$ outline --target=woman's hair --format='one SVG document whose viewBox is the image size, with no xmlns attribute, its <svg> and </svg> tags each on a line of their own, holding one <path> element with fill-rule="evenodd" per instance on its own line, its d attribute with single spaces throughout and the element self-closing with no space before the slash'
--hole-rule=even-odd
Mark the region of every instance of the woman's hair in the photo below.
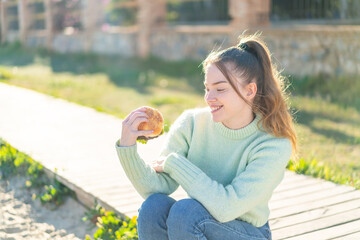
<svg viewBox="0 0 360 240">
<path fill-rule="evenodd" d="M 260 121 L 265 131 L 277 137 L 284 137 L 290 139 L 292 146 L 292 153 L 293 161 L 296 157 L 297 147 L 297 139 L 293 123 L 293 119 L 286 102 L 286 96 L 284 82 L 284 78 L 277 70 L 271 61 L 271 56 L 269 50 L 264 42 L 263 42 L 256 33 L 255 35 L 241 37 L 238 45 L 218 52 L 214 51 L 210 53 L 203 63 L 203 71 L 206 72 L 206 69 L 209 64 L 215 64 L 223 74 L 236 92 L 245 102 L 251 106 L 254 113 L 260 113 L 262 117 Z M 245 86 L 250 83 L 256 83 L 257 87 L 257 93 L 252 103 L 245 99 L 241 94 L 236 86 L 236 79 L 241 79 L 240 85 Z"/>
</svg>

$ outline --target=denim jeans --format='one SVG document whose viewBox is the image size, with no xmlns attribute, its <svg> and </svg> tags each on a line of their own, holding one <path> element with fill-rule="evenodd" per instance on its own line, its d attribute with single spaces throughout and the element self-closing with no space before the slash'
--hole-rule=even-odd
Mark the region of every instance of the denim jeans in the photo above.
<svg viewBox="0 0 360 240">
<path fill-rule="evenodd" d="M 139 210 L 138 223 L 138 230 L 139 240 L 163 240 L 167 239 L 172 240 L 247 240 L 271 240 L 271 234 L 268 222 L 263 226 L 258 228 L 244 221 L 235 220 L 224 223 L 219 222 L 213 218 L 205 208 L 197 201 L 193 199 L 185 199 L 177 201 L 166 195 L 157 193 L 150 196 L 146 199 Z"/>
</svg>

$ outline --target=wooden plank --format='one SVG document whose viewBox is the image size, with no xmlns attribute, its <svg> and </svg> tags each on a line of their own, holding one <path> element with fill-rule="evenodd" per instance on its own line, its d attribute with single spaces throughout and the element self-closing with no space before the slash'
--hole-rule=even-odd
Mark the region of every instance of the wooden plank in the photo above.
<svg viewBox="0 0 360 240">
<path fill-rule="evenodd" d="M 305 180 L 310 179 L 315 180 L 314 178 L 310 178 L 310 177 L 305 175 L 293 173 L 287 173 L 289 174 L 284 174 L 284 177 L 282 183 L 284 184 L 296 182 L 299 182 L 299 180 Z"/>
<path fill-rule="evenodd" d="M 124 215 L 125 215 L 131 218 L 135 216 L 138 216 L 138 211 L 140 207 L 139 208 L 127 209 L 125 213 L 124 211 Z"/>
<path fill-rule="evenodd" d="M 103 177 L 104 176 L 117 176 L 122 174 L 118 170 L 116 171 L 111 171 L 107 169 L 100 169 L 96 171 L 87 170 L 86 172 L 65 172 L 61 174 L 63 175 L 77 179 L 81 180 L 82 179 L 86 179 L 86 180 Z M 125 176 L 125 173 L 124 174 Z"/>
<path fill-rule="evenodd" d="M 136 198 L 141 196 L 135 191 L 132 191 L 124 192 L 120 194 L 113 194 L 105 193 L 97 191 L 93 191 L 92 193 L 96 196 L 100 198 L 105 198 L 113 203 L 116 203 L 117 201 L 121 202 L 124 199 L 131 199 Z"/>
<path fill-rule="evenodd" d="M 356 199 L 329 206 L 322 207 L 312 210 L 294 215 L 289 216 L 277 219 L 270 220 L 270 226 L 273 231 L 279 229 L 286 227 L 291 226 L 302 223 L 307 222 L 325 217 L 337 214 L 355 209 L 360 208 L 360 198 Z"/>
<path fill-rule="evenodd" d="M 101 191 L 99 192 L 106 194 L 118 194 L 120 195 L 124 193 L 131 192 L 136 192 L 135 188 L 130 184 L 125 186 L 113 188 L 111 187 L 101 188 Z"/>
<path fill-rule="evenodd" d="M 275 202 L 269 202 L 269 208 L 273 210 L 280 209 L 285 207 L 292 206 L 309 202 L 311 202 L 322 199 L 327 199 L 337 195 L 340 194 L 347 192 L 354 191 L 352 188 L 344 187 L 346 186 L 335 185 L 331 190 L 327 189 L 323 190 L 324 191 L 319 191 L 307 194 L 294 198 L 290 201 L 287 199 L 280 200 Z"/>
<path fill-rule="evenodd" d="M 135 216 L 138 216 L 138 210 L 134 210 L 132 211 L 128 211 L 126 212 L 126 216 L 130 217 L 131 218 Z"/>
<path fill-rule="evenodd" d="M 305 240 L 303 239 L 310 240 L 322 240 L 336 238 L 342 239 L 341 235 L 342 236 L 346 235 L 344 234 L 350 234 L 359 232 L 360 220 L 359 218 L 358 220 L 342 224 L 329 228 L 323 229 L 309 233 L 301 235 L 295 237 L 287 238 L 287 240 Z"/>
<path fill-rule="evenodd" d="M 102 191 L 101 189 L 115 188 L 119 188 L 120 184 L 116 181 L 112 181 L 114 182 L 106 182 L 106 184 L 82 184 L 82 188 L 83 188 L 88 191 Z"/>
<path fill-rule="evenodd" d="M 113 206 L 117 207 L 116 208 L 130 205 L 135 204 L 135 205 L 139 205 L 145 200 L 139 195 L 135 195 L 130 198 L 119 198 L 114 201 L 112 198 L 111 200 L 107 197 L 112 197 L 110 196 L 105 196 L 102 198 L 108 200 L 107 202 L 110 202 Z"/>
<path fill-rule="evenodd" d="M 179 187 L 175 192 L 170 195 L 170 197 L 174 198 L 176 200 L 184 199 L 185 198 L 189 198 L 189 197 L 184 189 L 180 186 Z"/>
<path fill-rule="evenodd" d="M 274 194 L 275 193 L 292 190 L 292 189 L 296 189 L 305 187 L 313 185 L 319 182 L 318 181 L 318 180 L 306 178 L 303 179 L 301 178 L 298 179 L 290 182 L 283 183 L 285 184 L 281 184 L 274 190 Z"/>
<path fill-rule="evenodd" d="M 137 216 L 138 215 L 138 211 L 140 208 L 141 207 L 141 203 L 137 203 L 135 204 L 131 204 L 124 206 L 117 206 L 116 209 L 117 209 L 125 214 L 126 216 L 133 217 L 133 216 L 127 214 L 130 212 L 135 212 Z"/>
<path fill-rule="evenodd" d="M 322 181 L 317 184 L 311 185 L 305 188 L 301 188 L 299 189 L 295 188 L 287 191 L 277 193 L 272 196 L 271 201 L 274 202 L 281 200 L 287 199 L 294 198 L 301 196 L 305 194 L 308 194 L 319 191 L 322 191 L 333 188 L 336 185 L 333 183 L 325 181 Z"/>
<path fill-rule="evenodd" d="M 82 180 L 76 179 L 76 182 L 82 185 L 87 185 L 85 186 L 94 185 L 101 186 L 105 186 L 110 183 L 116 182 L 120 186 L 126 185 L 121 183 L 125 180 L 125 179 L 121 179 L 120 176 L 113 177 L 105 176 L 100 176 L 96 178 L 80 179 Z M 129 180 L 126 179 L 127 180 L 126 183 L 130 183 Z"/>
<path fill-rule="evenodd" d="M 340 203 L 346 201 L 351 201 L 349 200 L 360 198 L 360 191 L 356 190 L 351 191 L 343 193 L 332 197 L 318 200 L 312 202 L 300 203 L 296 205 L 282 208 L 280 209 L 274 210 L 270 209 L 270 220 L 287 216 L 289 216 L 297 214 L 315 209 Z"/>
<path fill-rule="evenodd" d="M 360 207 L 349 211 L 343 212 L 330 216 L 325 217 L 307 222 L 302 223 L 287 227 L 285 227 L 273 232 L 274 238 L 279 239 L 286 239 L 297 236 L 316 231 L 319 229 L 328 229 L 341 224 L 358 220 L 360 220 Z M 336 232 L 337 235 L 332 236 L 330 231 L 328 231 L 328 234 L 322 236 L 327 236 L 327 238 L 335 237 L 343 235 L 349 233 L 346 229 L 339 228 Z M 360 228 L 360 224 L 359 223 L 357 230 Z M 304 239 L 309 239 L 307 238 L 301 238 Z"/>
<path fill-rule="evenodd" d="M 108 194 L 96 193 L 107 199 L 112 201 L 113 202 L 117 203 L 118 202 L 122 202 L 124 198 L 125 199 L 130 199 L 137 198 L 142 199 L 140 195 L 135 191 L 128 191 L 130 192 L 125 192 L 121 194 Z"/>
<path fill-rule="evenodd" d="M 337 238 L 333 238 L 333 240 L 341 240 L 339 239 L 344 240 L 359 240 L 360 238 L 360 229 L 359 231 L 345 236 L 341 236 Z"/>
</svg>

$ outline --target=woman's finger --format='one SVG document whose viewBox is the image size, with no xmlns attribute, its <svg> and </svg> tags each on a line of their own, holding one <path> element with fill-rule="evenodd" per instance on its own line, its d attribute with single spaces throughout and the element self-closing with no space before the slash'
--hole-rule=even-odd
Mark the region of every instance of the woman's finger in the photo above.
<svg viewBox="0 0 360 240">
<path fill-rule="evenodd" d="M 135 112 L 129 119 L 128 123 L 133 126 L 134 125 L 136 120 L 139 119 L 148 119 L 148 115 L 146 113 L 142 112 Z"/>
<path fill-rule="evenodd" d="M 145 136 L 150 135 L 155 131 L 151 130 L 146 130 L 148 131 L 139 131 L 137 132 L 138 136 Z"/>
<path fill-rule="evenodd" d="M 149 119 L 146 117 L 138 117 L 138 119 L 137 117 L 131 125 L 131 128 L 134 130 L 138 130 L 139 125 L 144 122 L 149 122 Z"/>
<path fill-rule="evenodd" d="M 145 112 L 146 110 L 146 108 L 142 107 L 137 109 L 136 109 L 131 112 L 124 120 L 124 122 L 127 122 L 131 119 L 133 119 L 133 115 L 140 112 Z"/>
</svg>

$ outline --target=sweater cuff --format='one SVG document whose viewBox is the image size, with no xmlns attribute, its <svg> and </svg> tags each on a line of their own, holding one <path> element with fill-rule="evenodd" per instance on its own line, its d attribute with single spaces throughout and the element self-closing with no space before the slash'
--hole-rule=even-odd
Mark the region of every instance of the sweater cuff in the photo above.
<svg viewBox="0 0 360 240">
<path fill-rule="evenodd" d="M 118 144 L 118 140 L 115 145 L 120 162 L 125 172 L 131 180 L 132 179 L 140 179 L 146 176 L 146 165 L 139 155 L 137 151 L 137 146 L 136 144 L 131 146 L 125 147 L 120 147 Z"/>
<path fill-rule="evenodd" d="M 187 159 L 184 157 L 176 153 L 172 153 L 170 154 L 169 154 L 164 164 L 164 172 L 167 173 L 176 181 L 187 191 L 191 189 L 194 185 L 195 180 L 199 178 L 199 177 L 203 172 L 196 166 Z"/>
</svg>

